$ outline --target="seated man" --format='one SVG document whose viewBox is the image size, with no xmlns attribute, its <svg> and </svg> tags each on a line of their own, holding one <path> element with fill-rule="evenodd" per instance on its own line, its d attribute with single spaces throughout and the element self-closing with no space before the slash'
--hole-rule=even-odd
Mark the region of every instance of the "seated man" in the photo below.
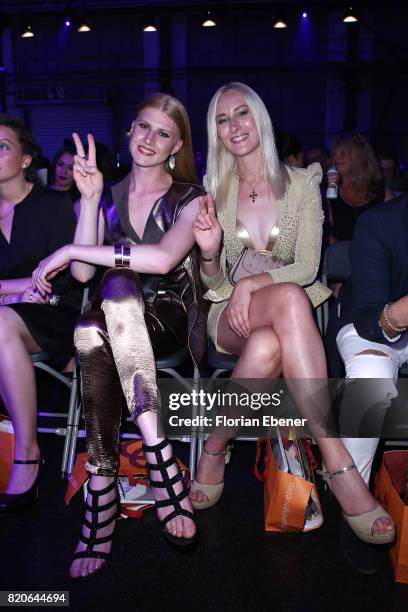
<svg viewBox="0 0 408 612">
<path fill-rule="evenodd" d="M 390 202 L 370 209 L 359 218 L 354 233 L 351 250 L 351 264 L 352 272 L 351 287 L 345 287 L 340 297 L 342 321 L 346 322 L 337 334 L 337 345 L 345 366 L 347 379 L 377 379 L 358 383 L 359 392 L 350 393 L 351 385 L 346 385 L 340 420 L 341 431 L 353 437 L 346 437 L 343 441 L 364 479 L 368 484 L 373 459 L 378 443 L 378 437 L 386 411 L 392 399 L 398 395 L 395 383 L 399 369 L 408 359 L 408 240 L 408 194 L 404 194 Z M 366 436 L 372 431 L 375 437 L 358 437 L 360 431 Z"/>
</svg>

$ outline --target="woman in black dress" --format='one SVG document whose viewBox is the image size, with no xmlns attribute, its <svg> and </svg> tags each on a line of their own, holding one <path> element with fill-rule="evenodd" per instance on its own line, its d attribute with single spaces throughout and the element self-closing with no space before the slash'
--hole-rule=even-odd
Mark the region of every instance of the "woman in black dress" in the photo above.
<svg viewBox="0 0 408 612">
<path fill-rule="evenodd" d="M 332 237 L 331 242 L 338 241 L 348 241 L 352 240 L 355 225 L 358 217 L 371 207 L 384 201 L 385 196 L 384 183 L 375 154 L 365 137 L 359 133 L 344 133 L 337 136 L 332 145 L 332 160 L 337 171 L 338 193 L 338 198 L 329 200 L 332 219 Z M 332 175 L 332 180 L 336 177 Z"/>
<path fill-rule="evenodd" d="M 69 196 L 72 202 L 74 202 L 79 199 L 80 195 L 75 183 L 73 175 L 73 169 L 75 149 L 74 145 L 64 145 L 56 154 L 51 165 L 49 181 L 49 186 L 56 191 L 66 192 Z"/>
<path fill-rule="evenodd" d="M 130 174 L 112 188 L 103 188 L 102 173 L 97 169 L 95 145 L 92 137 L 88 135 L 89 150 L 87 159 L 79 136 L 74 134 L 78 153 L 75 157 L 74 176 L 81 195 L 81 208 L 74 244 L 60 249 L 40 264 L 33 277 L 40 290 L 47 290 L 54 272 L 72 261 L 72 272 L 78 280 L 87 281 L 95 274 L 95 264 L 108 268 L 103 277 L 91 311 L 82 316 L 75 330 L 75 341 L 81 368 L 84 412 L 86 421 L 88 457 L 87 469 L 91 474 L 83 529 L 70 571 L 72 577 L 85 576 L 98 570 L 109 555 L 118 508 L 118 494 L 116 485 L 118 432 L 120 424 L 122 391 L 125 396 L 132 419 L 137 423 L 145 442 L 144 449 L 151 476 L 150 481 L 164 535 L 173 545 L 190 545 L 196 540 L 196 533 L 191 504 L 183 485 L 170 443 L 161 436 L 158 418 L 159 403 L 154 357 L 167 355 L 188 344 L 193 360 L 199 362 L 205 337 L 205 327 L 201 318 L 199 304 L 200 290 L 192 224 L 198 211 L 198 197 L 205 192 L 197 185 L 188 115 L 181 102 L 169 95 L 157 93 L 150 96 L 139 105 L 133 122 L 129 146 L 133 162 Z"/>
<path fill-rule="evenodd" d="M 72 345 L 73 329 L 79 310 L 81 292 L 68 271 L 58 274 L 47 292 L 39 293 L 32 285 L 31 274 L 41 259 L 72 240 L 75 227 L 71 201 L 66 196 L 43 187 L 36 183 L 35 162 L 38 155 L 38 148 L 29 130 L 15 117 L 0 114 L 0 394 L 12 421 L 15 437 L 14 462 L 5 492 L 0 497 L 0 515 L 12 513 L 26 507 L 35 500 L 41 458 L 36 436 L 36 390 L 34 370 L 30 357 L 31 352 L 47 351 L 51 357 L 61 357 L 64 353 L 68 354 Z"/>
</svg>

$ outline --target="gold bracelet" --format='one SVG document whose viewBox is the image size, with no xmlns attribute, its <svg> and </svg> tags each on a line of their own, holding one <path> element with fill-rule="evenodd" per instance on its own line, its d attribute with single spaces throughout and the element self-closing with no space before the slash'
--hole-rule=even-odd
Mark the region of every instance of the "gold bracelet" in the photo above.
<svg viewBox="0 0 408 612">
<path fill-rule="evenodd" d="M 383 312 L 384 318 L 389 328 L 393 330 L 394 332 L 398 333 L 402 333 L 406 331 L 408 327 L 398 327 L 394 325 L 390 321 L 388 313 L 388 309 L 391 304 L 387 303 L 384 307 Z"/>
</svg>

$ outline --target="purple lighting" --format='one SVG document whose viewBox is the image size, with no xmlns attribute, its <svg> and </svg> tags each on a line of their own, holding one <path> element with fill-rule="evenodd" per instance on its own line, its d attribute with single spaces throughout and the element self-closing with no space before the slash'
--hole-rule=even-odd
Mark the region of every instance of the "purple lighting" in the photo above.
<svg viewBox="0 0 408 612">
<path fill-rule="evenodd" d="M 305 19 L 308 17 L 308 13 L 305 11 L 303 11 L 302 14 L 302 18 Z"/>
<path fill-rule="evenodd" d="M 66 19 L 65 21 L 65 25 L 66 27 L 70 27 L 71 23 L 70 19 Z"/>
</svg>

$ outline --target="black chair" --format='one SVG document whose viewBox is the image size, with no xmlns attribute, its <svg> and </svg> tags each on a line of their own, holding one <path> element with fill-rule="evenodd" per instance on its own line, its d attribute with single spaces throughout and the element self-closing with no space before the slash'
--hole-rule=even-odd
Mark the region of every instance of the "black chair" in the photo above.
<svg viewBox="0 0 408 612">
<path fill-rule="evenodd" d="M 329 246 L 325 249 L 322 271 L 322 282 L 327 286 L 331 283 L 345 283 L 351 276 L 351 268 L 350 253 L 351 241 L 339 241 Z M 329 299 L 323 305 L 323 336 L 326 332 L 329 318 Z"/>
</svg>

